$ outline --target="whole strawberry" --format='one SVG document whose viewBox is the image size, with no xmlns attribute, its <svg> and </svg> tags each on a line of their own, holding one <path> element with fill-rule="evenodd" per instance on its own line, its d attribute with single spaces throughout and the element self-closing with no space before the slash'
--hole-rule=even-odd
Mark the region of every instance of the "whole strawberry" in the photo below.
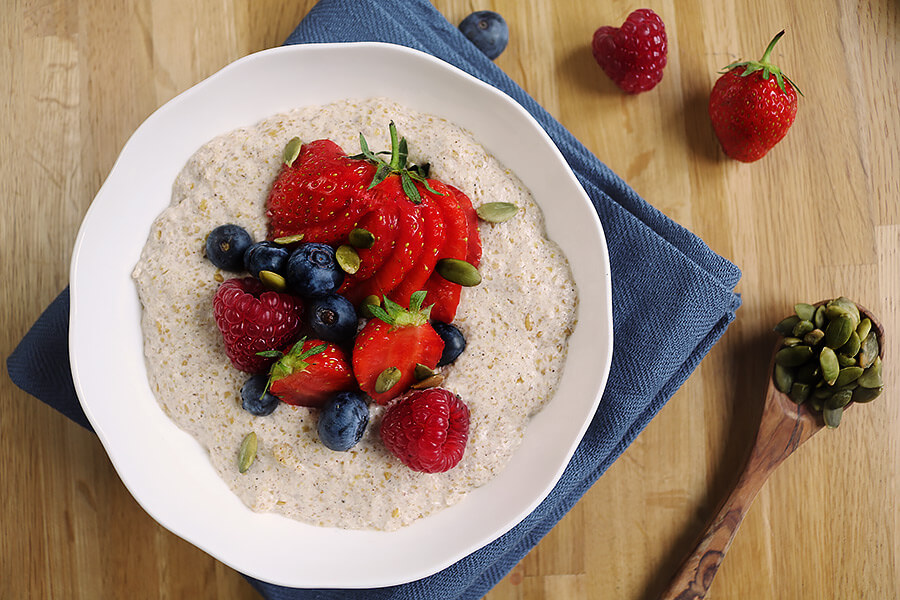
<svg viewBox="0 0 900 600">
<path fill-rule="evenodd" d="M 284 352 L 272 351 L 263 354 L 277 359 L 270 368 L 268 391 L 287 404 L 310 407 L 320 407 L 337 392 L 346 391 L 355 387 L 355 381 L 349 361 L 343 351 L 333 343 L 317 340 L 302 338 Z"/>
<path fill-rule="evenodd" d="M 723 74 L 714 85 L 709 102 L 709 113 L 715 133 L 726 155 L 742 162 L 752 162 L 761 158 L 786 135 L 796 116 L 798 89 L 777 66 L 768 61 L 775 43 L 785 34 L 782 30 L 772 40 L 759 61 L 748 61 L 732 63 L 723 70 Z"/>
<path fill-rule="evenodd" d="M 457 465 L 463 457 L 469 434 L 470 416 L 468 408 L 458 396 L 443 388 L 432 388 L 410 394 L 391 406 L 384 415 L 381 426 L 381 437 L 387 449 L 412 470 L 428 473 L 445 472 Z"/>
<path fill-rule="evenodd" d="M 639 9 L 630 13 L 620 28 L 604 26 L 595 31 L 592 41 L 592 52 L 596 61 L 613 82 L 624 91 L 630 93 L 638 93 L 650 90 L 660 82 L 663 76 L 663 70 L 667 63 L 667 38 L 664 24 L 659 16 L 651 9 Z"/>
<path fill-rule="evenodd" d="M 268 290 L 256 279 L 247 277 L 227 280 L 220 285 L 213 299 L 213 312 L 216 324 L 223 336 L 226 352 L 234 367 L 242 371 L 256 373 L 264 371 L 273 359 L 257 355 L 258 353 L 283 347 L 297 337 L 301 329 L 303 306 L 300 299 L 288 294 Z"/>
</svg>

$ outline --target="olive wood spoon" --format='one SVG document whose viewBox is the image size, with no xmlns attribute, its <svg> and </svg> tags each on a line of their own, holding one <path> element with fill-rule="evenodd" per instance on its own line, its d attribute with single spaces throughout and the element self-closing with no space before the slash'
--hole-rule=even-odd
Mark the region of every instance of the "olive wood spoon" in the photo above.
<svg viewBox="0 0 900 600">
<path fill-rule="evenodd" d="M 705 597 L 742 521 L 755 497 L 771 473 L 804 442 L 824 427 L 823 418 L 806 403 L 798 405 L 776 388 L 772 374 L 774 367 L 774 353 L 781 349 L 782 341 L 780 337 L 769 365 L 769 379 L 764 407 L 757 435 L 749 456 L 740 477 L 712 520 L 693 551 L 681 566 L 660 598 L 664 600 L 700 600 Z M 858 305 L 861 315 L 870 319 L 879 343 L 879 354 L 883 356 L 883 328 L 869 311 Z"/>
</svg>

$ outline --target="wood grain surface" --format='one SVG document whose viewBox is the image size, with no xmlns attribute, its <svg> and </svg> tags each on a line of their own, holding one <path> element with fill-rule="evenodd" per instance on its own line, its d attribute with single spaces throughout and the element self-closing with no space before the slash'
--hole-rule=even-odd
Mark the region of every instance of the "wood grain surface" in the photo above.
<svg viewBox="0 0 900 600">
<path fill-rule="evenodd" d="M 795 0 L 651 1 L 519 0 L 436 0 L 436 7 L 454 24 L 474 9 L 491 8 L 506 15 L 512 43 L 495 62 L 653 205 L 689 229 L 743 270 L 739 317 L 683 387 L 575 508 L 487 596 L 490 600 L 655 599 L 662 592 L 742 465 L 762 409 L 773 326 L 797 302 L 848 295 L 880 316 L 890 341 L 885 353 L 887 392 L 875 402 L 849 412 L 838 430 L 819 433 L 778 468 L 749 511 L 707 597 L 717 599 L 887 599 L 900 597 L 900 404 L 895 365 L 900 314 L 900 10 L 896 1 Z M 235 59 L 281 43 L 315 2 L 311 0 L 5 0 L 0 9 L 0 148 L 1 350 L 5 358 L 66 282 L 73 243 L 80 221 L 130 133 L 158 106 Z M 0 377 L 0 598 L 256 598 L 241 576 L 156 524 L 124 489 L 96 437 Z M 740 57 L 757 59 L 775 32 L 788 30 L 773 56 L 803 91 L 796 122 L 784 141 L 758 163 L 740 164 L 722 156 L 707 118 L 706 103 L 718 69 Z M 652 7 L 666 22 L 670 47 L 664 79 L 655 90 L 635 97 L 620 93 L 593 62 L 588 44 L 597 26 L 620 24 L 631 9 Z"/>
</svg>

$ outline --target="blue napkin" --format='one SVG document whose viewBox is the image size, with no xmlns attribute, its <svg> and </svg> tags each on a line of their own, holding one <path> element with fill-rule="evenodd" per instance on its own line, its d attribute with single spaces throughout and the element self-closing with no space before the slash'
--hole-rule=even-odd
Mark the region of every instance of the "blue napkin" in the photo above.
<svg viewBox="0 0 900 600">
<path fill-rule="evenodd" d="M 681 385 L 733 320 L 741 299 L 733 290 L 741 275 L 737 267 L 711 251 L 701 240 L 645 202 L 475 47 L 426 0 L 320 0 L 285 43 L 378 41 L 396 43 L 430 53 L 511 95 L 541 123 L 562 152 L 591 199 L 603 225 L 609 245 L 612 274 L 614 347 L 611 371 L 602 402 L 584 438 L 558 484 L 534 512 L 501 538 L 435 575 L 408 584 L 373 590 L 294 590 L 251 579 L 250 583 L 268 599 L 450 600 L 480 598 L 508 573 L 578 500 L 624 450 Z M 17 385 L 85 427 L 90 427 L 75 394 L 68 363 L 68 288 L 47 309 L 6 362 L 11 377 Z"/>
</svg>

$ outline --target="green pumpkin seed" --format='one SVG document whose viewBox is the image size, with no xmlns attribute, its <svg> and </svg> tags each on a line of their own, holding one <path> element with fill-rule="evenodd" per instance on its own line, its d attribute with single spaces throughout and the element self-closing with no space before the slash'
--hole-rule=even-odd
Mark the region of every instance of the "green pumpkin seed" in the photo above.
<svg viewBox="0 0 900 600">
<path fill-rule="evenodd" d="M 821 387 L 816 387 L 813 391 L 813 398 L 823 401 L 830 397 L 834 393 L 834 389 L 826 385 L 825 386 L 823 382 L 819 382 L 822 383 Z"/>
<path fill-rule="evenodd" d="M 340 245 L 335 252 L 335 256 L 338 264 L 343 271 L 351 275 L 357 272 L 360 266 L 360 258 L 354 247 L 347 245 Z"/>
<path fill-rule="evenodd" d="M 858 357 L 858 364 L 863 368 L 869 368 L 878 356 L 880 349 L 876 333 L 874 331 L 870 331 L 863 339 L 860 346 L 860 351 Z"/>
<path fill-rule="evenodd" d="M 803 343 L 810 346 L 816 346 L 821 343 L 825 336 L 824 332 L 820 329 L 816 328 L 806 334 L 803 338 Z"/>
<path fill-rule="evenodd" d="M 864 370 L 860 367 L 856 366 L 849 366 L 841 369 L 836 379 L 833 384 L 834 387 L 841 387 L 856 381 L 862 374 Z"/>
<path fill-rule="evenodd" d="M 855 357 L 860 349 L 861 341 L 856 331 L 852 331 L 849 340 L 838 350 L 843 354 L 849 357 Z"/>
<path fill-rule="evenodd" d="M 514 204 L 506 202 L 491 202 L 479 206 L 476 210 L 478 217 L 487 222 L 498 223 L 504 222 L 512 218 L 518 212 L 518 207 Z"/>
<path fill-rule="evenodd" d="M 802 320 L 811 321 L 813 320 L 816 309 L 814 306 L 806 303 L 799 303 L 794 305 L 794 310 L 796 315 Z"/>
<path fill-rule="evenodd" d="M 825 330 L 825 343 L 829 348 L 836 349 L 844 345 L 849 339 L 851 335 L 855 330 L 855 326 L 850 316 L 846 314 L 841 314 L 829 322 Z"/>
<path fill-rule="evenodd" d="M 252 431 L 243 438 L 240 446 L 238 458 L 239 473 L 245 473 L 250 467 L 256 458 L 258 443 L 257 435 Z"/>
<path fill-rule="evenodd" d="M 413 389 L 425 389 L 429 388 L 436 387 L 442 383 L 444 379 L 443 375 L 439 374 L 436 374 L 432 376 L 416 382 L 410 386 Z"/>
<path fill-rule="evenodd" d="M 305 234 L 297 234 L 295 235 L 278 237 L 273 240 L 276 244 L 281 245 L 289 245 L 303 240 Z"/>
<path fill-rule="evenodd" d="M 828 385 L 833 385 L 839 374 L 840 368 L 837 355 L 831 348 L 826 346 L 822 350 L 819 356 L 819 363 L 823 379 Z"/>
<path fill-rule="evenodd" d="M 776 363 L 774 369 L 774 374 L 773 376 L 775 385 L 778 390 L 784 393 L 789 393 L 794 382 L 794 374 L 793 370 Z"/>
<path fill-rule="evenodd" d="M 853 391 L 849 389 L 843 389 L 836 392 L 829 398 L 825 400 L 824 408 L 833 410 L 838 408 L 842 408 L 850 402 L 852 398 Z"/>
<path fill-rule="evenodd" d="M 824 330 L 827 324 L 826 310 L 824 305 L 821 305 L 816 308 L 815 314 L 814 312 L 813 322 L 816 328 Z"/>
<path fill-rule="evenodd" d="M 374 318 L 376 317 L 375 313 L 370 309 L 373 307 L 381 307 L 381 300 L 379 296 L 375 295 L 370 295 L 365 298 L 360 306 L 361 315 L 367 318 Z"/>
<path fill-rule="evenodd" d="M 793 315 L 784 319 L 775 326 L 774 331 L 784 336 L 788 336 L 792 334 L 793 329 L 796 324 L 800 322 L 801 319 L 795 315 Z"/>
<path fill-rule="evenodd" d="M 800 320 L 794 327 L 791 334 L 795 337 L 801 338 L 811 331 L 815 328 L 814 324 L 808 320 Z"/>
<path fill-rule="evenodd" d="M 464 260 L 449 258 L 440 259 L 436 264 L 435 269 L 443 278 L 447 280 L 465 287 L 470 287 L 478 285 L 481 281 L 481 276 L 477 268 Z"/>
<path fill-rule="evenodd" d="M 302 145 L 302 143 L 299 137 L 293 137 L 286 145 L 283 152 L 283 162 L 290 167 L 299 155 Z"/>
<path fill-rule="evenodd" d="M 810 347 L 801 345 L 791 347 L 783 348 L 776 353 L 775 358 L 776 363 L 786 367 L 797 367 L 808 361 L 813 356 L 813 352 Z"/>
<path fill-rule="evenodd" d="M 259 273 L 259 280 L 268 289 L 278 292 L 282 292 L 286 290 L 287 286 L 285 278 L 279 274 L 268 270 L 261 270 Z"/>
<path fill-rule="evenodd" d="M 872 324 L 870 318 L 863 318 L 860 323 L 856 330 L 857 334 L 861 340 L 864 340 L 868 335 L 871 330 Z"/>
<path fill-rule="evenodd" d="M 401 372 L 399 368 L 395 367 L 389 367 L 379 374 L 376 380 L 374 388 L 375 392 L 380 394 L 386 392 L 399 382 L 401 378 Z"/>
<path fill-rule="evenodd" d="M 797 404 L 802 404 L 809 398 L 811 390 L 811 385 L 796 382 L 792 384 L 791 389 L 788 395 L 791 400 Z"/>
<path fill-rule="evenodd" d="M 842 353 L 838 353 L 837 356 L 840 368 L 843 368 L 857 365 L 857 361 L 855 357 L 850 357 Z"/>
<path fill-rule="evenodd" d="M 862 375 L 857 380 L 859 386 L 871 389 L 883 387 L 882 370 L 882 363 L 880 357 L 876 357 L 876 358 L 872 365 L 863 371 Z"/>
<path fill-rule="evenodd" d="M 822 412 L 824 422 L 829 429 L 837 428 L 840 424 L 843 412 L 843 408 L 830 409 L 825 406 Z"/>
<path fill-rule="evenodd" d="M 809 399 L 809 404 L 812 409 L 817 412 L 821 412 L 824 407 L 824 400 L 820 398 L 816 398 L 813 394 Z"/>
<path fill-rule="evenodd" d="M 349 244 L 356 248 L 368 249 L 373 247 L 375 240 L 375 236 L 369 231 L 363 228 L 354 228 L 348 235 Z"/>
<path fill-rule="evenodd" d="M 784 347 L 791 347 L 799 345 L 803 342 L 799 337 L 788 336 L 783 339 L 782 343 Z"/>
<path fill-rule="evenodd" d="M 795 376 L 796 380 L 803 383 L 812 384 L 816 383 L 819 379 L 820 375 L 820 369 L 817 361 L 809 361 L 798 368 Z"/>
<path fill-rule="evenodd" d="M 414 375 L 417 380 L 423 380 L 434 376 L 436 373 L 435 371 L 427 366 L 420 363 L 416 363 L 414 370 Z"/>
<path fill-rule="evenodd" d="M 852 401 L 858 403 L 866 403 L 870 402 L 879 396 L 883 392 L 883 387 L 871 388 L 865 388 L 860 386 L 853 391 Z"/>
<path fill-rule="evenodd" d="M 825 312 L 827 317 L 833 320 L 842 315 L 850 317 L 853 324 L 853 330 L 857 327 L 860 322 L 860 315 L 859 310 L 855 303 L 848 298 L 842 296 L 826 303 L 826 308 Z"/>
</svg>

